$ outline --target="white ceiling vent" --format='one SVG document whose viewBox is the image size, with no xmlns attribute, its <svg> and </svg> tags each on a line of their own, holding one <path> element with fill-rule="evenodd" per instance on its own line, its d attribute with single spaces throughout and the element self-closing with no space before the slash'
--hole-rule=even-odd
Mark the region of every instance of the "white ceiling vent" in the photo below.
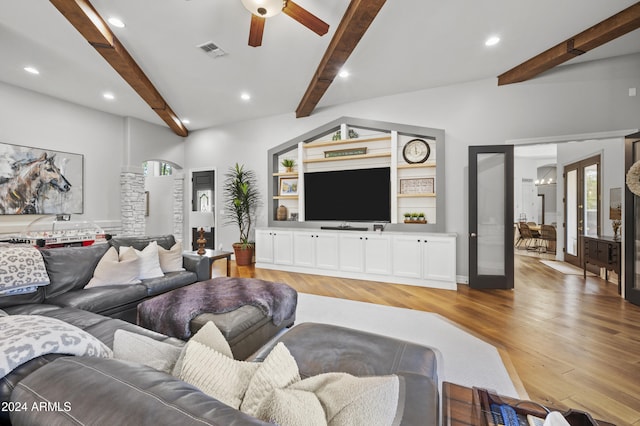
<svg viewBox="0 0 640 426">
<path fill-rule="evenodd" d="M 210 42 L 207 42 L 197 46 L 199 48 L 209 55 L 213 56 L 214 58 L 226 55 L 226 52 L 224 51 L 219 47 L 215 44 L 213 42 L 209 41 Z"/>
</svg>

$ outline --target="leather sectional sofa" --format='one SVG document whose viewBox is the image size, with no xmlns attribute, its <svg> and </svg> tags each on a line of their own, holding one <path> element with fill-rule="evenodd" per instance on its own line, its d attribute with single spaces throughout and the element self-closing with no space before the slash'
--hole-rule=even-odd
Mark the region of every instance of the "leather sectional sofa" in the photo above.
<svg viewBox="0 0 640 426">
<path fill-rule="evenodd" d="M 63 425 L 70 424 L 103 425 L 191 425 L 260 425 L 265 423 L 230 407 L 171 375 L 140 364 L 111 359 L 50 354 L 39 357 L 22 365 L 0 380 L 0 402 L 12 402 L 14 407 L 31 407 L 25 410 L 0 411 L 0 425 Z M 305 323 L 292 328 L 280 337 L 296 360 L 303 378 L 326 372 L 345 372 L 358 376 L 396 374 L 401 377 L 402 425 L 438 425 L 439 405 L 436 352 L 432 349 L 386 337 L 328 325 Z M 147 330 L 121 319 L 129 319 L 137 304 L 159 291 L 169 291 L 179 281 L 135 284 L 136 289 L 108 288 L 83 289 L 76 283 L 86 278 L 88 266 L 98 261 L 100 248 L 96 247 L 54 249 L 44 255 L 47 268 L 67 262 L 68 268 L 59 268 L 62 275 L 51 277 L 51 285 L 33 295 L 0 297 L 0 308 L 10 315 L 31 314 L 59 319 L 84 330 L 112 348 L 115 330 L 122 329 L 140 334 L 181 347 L 185 342 Z M 193 280 L 208 279 L 209 269 L 208 259 L 185 259 L 185 267 Z M 147 237 L 134 240 L 114 239 L 111 244 L 133 245 L 141 248 L 152 239 L 158 241 L 158 237 Z M 278 342 L 271 341 L 246 359 L 260 362 Z M 235 328 L 253 313 L 249 311 L 234 318 L 227 318 Z M 239 349 L 243 340 L 251 341 L 255 348 L 255 336 L 234 335 Z M 162 246 L 171 247 L 173 237 L 168 237 Z M 33 410 L 34 405 L 51 409 Z"/>
<path fill-rule="evenodd" d="M 142 280 L 142 284 L 112 285 L 89 288 L 84 288 L 90 280 L 98 263 L 110 247 L 131 246 L 141 251 L 150 241 L 156 241 L 158 245 L 168 250 L 176 243 L 172 234 L 163 236 L 135 237 L 115 237 L 109 240 L 108 244 L 98 244 L 86 247 L 74 247 L 45 249 L 41 250 L 50 281 L 48 286 L 40 287 L 36 293 L 0 298 L 0 308 L 27 303 L 45 303 L 59 306 L 76 308 L 136 323 L 136 308 L 139 303 L 156 295 L 199 281 L 209 279 L 209 259 L 197 256 L 183 255 L 183 271 L 166 273 L 163 277 Z"/>
</svg>

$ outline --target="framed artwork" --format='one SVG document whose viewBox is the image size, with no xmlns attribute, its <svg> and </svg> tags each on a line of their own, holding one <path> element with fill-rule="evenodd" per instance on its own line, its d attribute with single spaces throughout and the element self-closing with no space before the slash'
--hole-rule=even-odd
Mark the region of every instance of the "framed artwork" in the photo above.
<svg viewBox="0 0 640 426">
<path fill-rule="evenodd" d="M 280 178 L 280 182 L 279 195 L 283 196 L 287 196 L 298 195 L 298 178 L 283 177 Z"/>
<path fill-rule="evenodd" d="M 435 180 L 432 176 L 431 178 L 416 178 L 400 179 L 400 194 L 431 194 L 435 192 Z"/>
<path fill-rule="evenodd" d="M 29 214 L 83 214 L 83 193 L 84 159 L 83 155 L 16 145 L 0 143 L 0 214 L 6 215 Z"/>
</svg>

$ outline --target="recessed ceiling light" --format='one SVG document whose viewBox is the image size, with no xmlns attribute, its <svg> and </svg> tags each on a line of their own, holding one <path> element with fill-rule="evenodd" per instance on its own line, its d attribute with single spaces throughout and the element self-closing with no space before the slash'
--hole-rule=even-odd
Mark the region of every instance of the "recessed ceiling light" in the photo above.
<svg viewBox="0 0 640 426">
<path fill-rule="evenodd" d="M 110 17 L 108 20 L 109 23 L 115 27 L 120 28 L 124 28 L 125 26 L 124 22 L 120 19 L 116 17 Z"/>
<path fill-rule="evenodd" d="M 36 68 L 29 66 L 27 66 L 23 68 L 26 72 L 36 75 L 38 75 L 40 73 Z"/>
<path fill-rule="evenodd" d="M 103 92 L 103 97 L 108 100 L 114 100 L 115 98 L 114 94 L 109 92 L 105 92 L 104 94 Z"/>
<path fill-rule="evenodd" d="M 241 94 L 241 99 L 245 101 L 247 101 L 251 99 L 251 98 L 250 94 L 246 93 L 247 92 Z"/>
<path fill-rule="evenodd" d="M 346 78 L 349 77 L 350 73 L 346 70 L 341 70 L 338 75 L 338 76 L 342 78 Z"/>
<path fill-rule="evenodd" d="M 493 46 L 499 43 L 500 42 L 500 38 L 496 36 L 491 36 L 485 41 L 485 45 L 488 46 Z"/>
<path fill-rule="evenodd" d="M 190 120 L 188 119 L 183 119 L 180 121 L 184 124 L 190 124 Z"/>
</svg>

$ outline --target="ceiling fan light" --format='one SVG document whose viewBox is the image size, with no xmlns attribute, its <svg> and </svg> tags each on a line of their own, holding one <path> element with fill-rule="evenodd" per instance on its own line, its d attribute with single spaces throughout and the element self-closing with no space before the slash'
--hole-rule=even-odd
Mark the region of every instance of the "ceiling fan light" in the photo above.
<svg viewBox="0 0 640 426">
<path fill-rule="evenodd" d="M 284 0 L 241 0 L 241 1 L 245 8 L 255 15 L 261 17 L 266 18 L 274 16 L 282 12 L 284 5 Z"/>
</svg>

